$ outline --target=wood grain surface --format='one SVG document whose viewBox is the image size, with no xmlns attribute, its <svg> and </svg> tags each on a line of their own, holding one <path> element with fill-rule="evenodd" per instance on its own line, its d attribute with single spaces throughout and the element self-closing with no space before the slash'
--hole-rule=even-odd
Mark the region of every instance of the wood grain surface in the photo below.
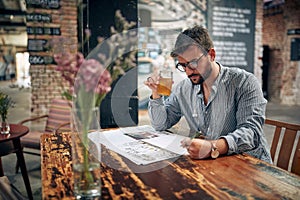
<svg viewBox="0 0 300 200">
<path fill-rule="evenodd" d="M 138 166 L 127 159 L 114 152 L 109 150 L 102 146 L 101 161 L 102 195 L 101 199 L 300 199 L 300 176 L 295 175 L 279 168 L 247 155 L 236 155 L 220 157 L 216 159 L 197 160 L 193 160 L 186 156 L 181 156 L 176 159 L 165 161 L 144 166 Z M 74 199 L 73 192 L 71 144 L 71 138 L 70 133 L 64 133 L 59 135 L 51 134 L 44 134 L 41 139 L 42 185 L 43 199 Z"/>
</svg>

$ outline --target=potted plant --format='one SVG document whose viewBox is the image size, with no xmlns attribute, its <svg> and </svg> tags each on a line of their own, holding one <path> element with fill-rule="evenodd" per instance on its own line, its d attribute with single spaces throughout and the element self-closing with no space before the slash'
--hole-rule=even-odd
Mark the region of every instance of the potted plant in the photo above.
<svg viewBox="0 0 300 200">
<path fill-rule="evenodd" d="M 8 134 L 10 130 L 9 123 L 7 121 L 8 110 L 10 107 L 14 107 L 14 101 L 7 95 L 2 92 L 0 92 L 0 113 L 1 117 L 0 126 L 0 130 L 1 134 Z"/>
</svg>

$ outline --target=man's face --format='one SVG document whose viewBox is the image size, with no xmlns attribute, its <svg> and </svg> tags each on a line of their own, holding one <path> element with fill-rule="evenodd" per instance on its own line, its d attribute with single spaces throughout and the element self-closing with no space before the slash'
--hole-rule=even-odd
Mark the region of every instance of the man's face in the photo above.
<svg viewBox="0 0 300 200">
<path fill-rule="evenodd" d="M 189 65 L 185 67 L 185 71 L 188 77 L 194 85 L 201 84 L 208 78 L 211 73 L 212 69 L 211 64 L 208 59 L 207 55 L 203 55 L 203 52 L 196 46 L 190 46 L 187 50 L 178 56 L 178 62 L 181 63 L 185 64 L 190 63 Z M 195 68 L 192 66 L 194 63 Z"/>
</svg>

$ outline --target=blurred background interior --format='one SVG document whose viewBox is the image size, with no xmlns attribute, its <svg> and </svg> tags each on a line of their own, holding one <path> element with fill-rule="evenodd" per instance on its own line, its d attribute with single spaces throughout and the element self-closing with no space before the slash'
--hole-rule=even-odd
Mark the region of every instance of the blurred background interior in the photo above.
<svg viewBox="0 0 300 200">
<path fill-rule="evenodd" d="M 197 24 L 207 27 L 211 34 L 214 42 L 218 60 L 224 65 L 235 67 L 240 67 L 255 74 L 261 83 L 265 98 L 269 101 L 267 109 L 267 117 L 294 123 L 300 123 L 300 2 L 296 0 L 249 0 L 245 1 L 233 0 L 214 1 L 198 0 L 165 0 L 161 1 L 151 0 L 52 0 L 45 1 L 27 0 L 0 0 L 0 57 L 0 86 L 0 90 L 13 98 L 16 103 L 15 107 L 10 110 L 8 117 L 9 122 L 16 123 L 23 119 L 47 113 L 52 98 L 61 98 L 62 87 L 67 86 L 57 70 L 52 55 L 58 50 L 52 46 L 54 41 L 63 41 L 62 49 L 68 51 L 79 49 L 86 56 L 97 46 L 99 37 L 107 38 L 111 36 L 111 27 L 123 29 L 126 22 L 134 22 L 138 32 L 137 52 L 135 62 L 137 67 L 130 68 L 131 73 L 124 72 L 123 77 L 130 76 L 130 82 L 126 83 L 124 93 L 118 97 L 123 108 L 120 112 L 129 113 L 131 118 L 122 122 L 122 126 L 149 124 L 146 110 L 150 91 L 143 84 L 147 77 L 161 68 L 168 67 L 173 68 L 175 84 L 184 78 L 184 73 L 179 72 L 174 69 L 174 61 L 169 55 L 177 35 L 182 30 Z M 40 166 L 40 157 L 25 154 L 31 185 L 36 199 L 41 199 Z M 26 196 L 21 173 L 15 174 L 10 164 L 15 162 L 15 155 L 10 155 L 2 158 L 5 174 L 9 179 Z M 101 110 L 104 118 L 102 127 L 118 127 L 110 110 L 105 108 L 112 106 L 108 100 Z M 43 121 L 27 124 L 31 130 L 39 129 L 45 126 Z M 120 11 L 124 20 L 116 20 L 116 11 Z M 86 42 L 86 29 L 91 30 L 91 35 Z M 272 141 L 272 135 L 268 134 L 268 141 Z M 115 98 L 111 94 L 106 98 Z M 8 67 L 10 63 L 16 67 Z M 186 126 L 184 122 L 179 125 Z"/>
</svg>

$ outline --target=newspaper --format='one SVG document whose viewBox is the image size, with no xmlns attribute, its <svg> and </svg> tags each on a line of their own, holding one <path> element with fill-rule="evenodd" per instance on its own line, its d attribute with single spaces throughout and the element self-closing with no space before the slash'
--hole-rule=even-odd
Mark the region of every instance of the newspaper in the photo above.
<svg viewBox="0 0 300 200">
<path fill-rule="evenodd" d="M 181 146 L 181 141 L 187 137 L 179 135 L 166 131 L 159 132 L 155 131 L 150 125 L 145 125 L 143 126 L 137 126 L 133 127 L 119 128 L 114 130 L 104 131 L 99 134 L 99 132 L 93 132 L 89 134 L 89 139 L 96 144 L 103 144 L 107 148 L 114 151 L 127 158 L 138 165 L 145 165 L 156 162 L 169 159 L 175 158 L 181 155 L 187 154 L 187 150 Z"/>
</svg>

